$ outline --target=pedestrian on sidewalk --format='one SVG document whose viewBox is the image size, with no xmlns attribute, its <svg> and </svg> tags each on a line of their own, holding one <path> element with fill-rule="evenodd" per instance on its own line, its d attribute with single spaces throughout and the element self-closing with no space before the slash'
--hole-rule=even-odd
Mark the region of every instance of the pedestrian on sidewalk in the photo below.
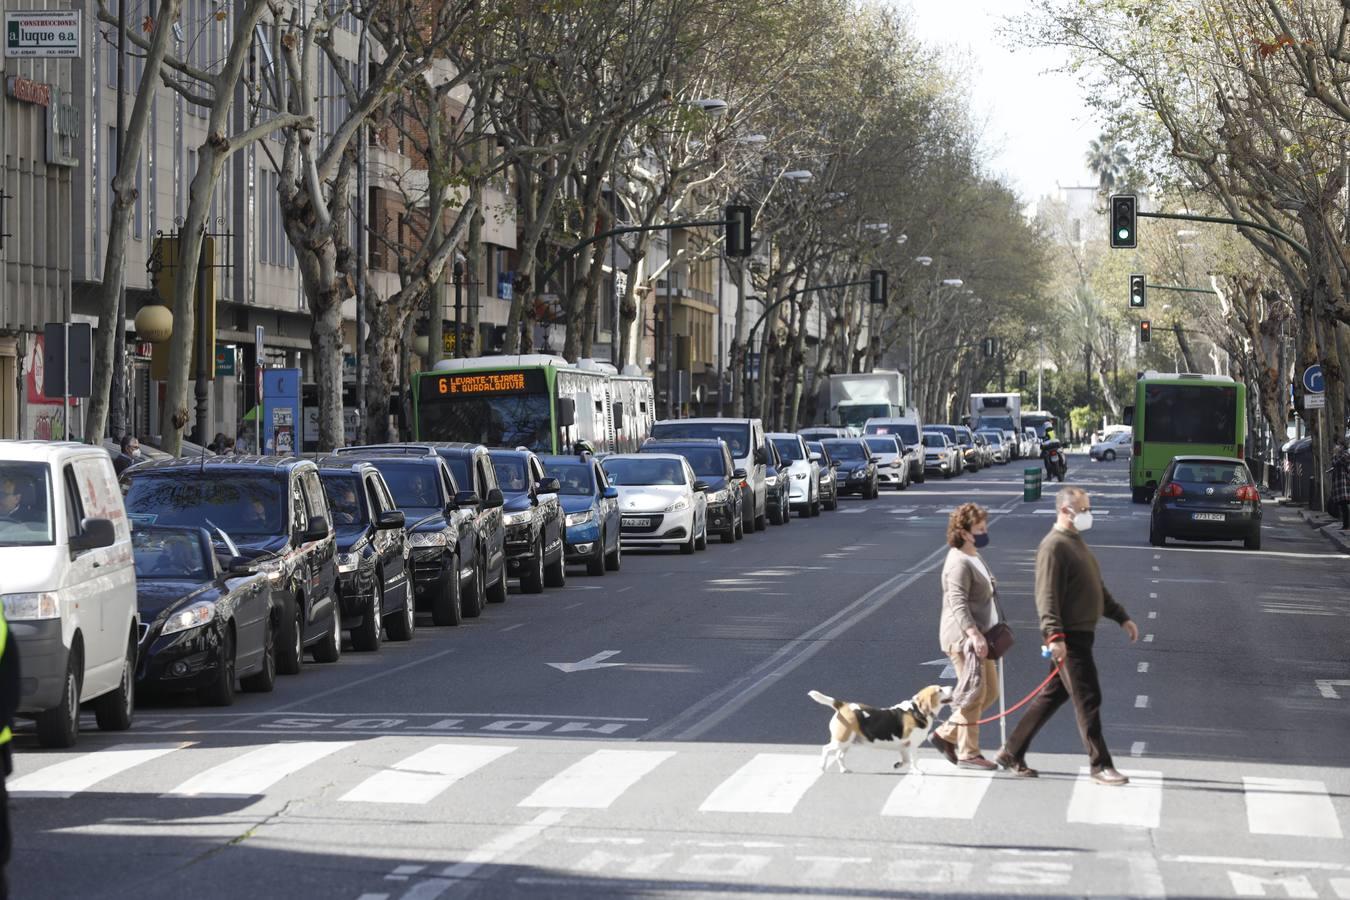
<svg viewBox="0 0 1350 900">
<path fill-rule="evenodd" d="M 1097 561 L 1081 535 L 1092 527 L 1091 502 L 1086 490 L 1066 486 L 1056 493 L 1057 521 L 1038 548 L 1035 570 L 1035 599 L 1043 634 L 1055 664 L 1061 666 L 1059 673 L 1040 690 L 996 758 L 998 765 L 1022 777 L 1036 777 L 1039 773 L 1025 764 L 1025 755 L 1033 739 L 1060 706 L 1072 700 L 1080 733 L 1088 753 L 1092 780 L 1104 785 L 1125 785 L 1129 780 L 1115 769 L 1103 735 L 1100 714 L 1102 694 L 1092 651 L 1097 623 L 1104 616 L 1120 624 L 1132 642 L 1138 641 L 1138 628 L 1104 585 Z"/>
<path fill-rule="evenodd" d="M 942 649 L 950 658 L 957 673 L 959 686 L 967 683 L 967 665 L 979 665 L 978 685 L 968 703 L 959 709 L 930 737 L 930 741 L 950 762 L 963 768 L 992 770 L 998 767 L 980 753 L 978 718 L 998 700 L 998 679 L 994 661 L 988 658 L 989 648 L 985 635 L 1001 618 L 996 602 L 997 581 L 977 550 L 989 543 L 987 510 L 974 503 L 966 503 L 954 510 L 949 517 L 947 539 L 950 546 L 942 573 L 942 608 L 939 639 Z"/>
<path fill-rule="evenodd" d="M 1343 439 L 1336 442 L 1330 468 L 1332 475 L 1330 498 L 1338 505 L 1342 522 L 1341 531 L 1350 530 L 1350 449 L 1347 449 L 1346 441 Z"/>
</svg>

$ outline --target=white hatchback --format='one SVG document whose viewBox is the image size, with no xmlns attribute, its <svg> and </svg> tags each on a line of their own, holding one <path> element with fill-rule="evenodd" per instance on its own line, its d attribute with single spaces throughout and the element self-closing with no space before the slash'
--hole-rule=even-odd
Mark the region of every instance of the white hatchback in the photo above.
<svg viewBox="0 0 1350 900">
<path fill-rule="evenodd" d="M 698 479 L 685 457 L 674 454 L 645 453 L 608 456 L 601 464 L 611 485 L 617 489 L 621 524 L 621 540 L 625 546 L 677 544 L 684 554 L 707 548 L 707 483 Z"/>
<path fill-rule="evenodd" d="M 789 488 L 789 500 L 791 507 L 804 517 L 820 515 L 820 483 L 821 473 L 819 463 L 813 459 L 802 435 L 790 433 L 772 433 L 766 436 L 775 446 L 790 475 Z"/>
</svg>

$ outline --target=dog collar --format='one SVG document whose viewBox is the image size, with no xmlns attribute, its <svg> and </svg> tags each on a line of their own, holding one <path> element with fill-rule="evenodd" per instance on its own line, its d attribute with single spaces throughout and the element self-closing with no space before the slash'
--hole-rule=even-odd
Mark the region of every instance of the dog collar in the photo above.
<svg viewBox="0 0 1350 900">
<path fill-rule="evenodd" d="M 927 725 L 927 717 L 914 706 L 913 702 L 906 700 L 901 705 L 902 710 L 909 713 L 914 719 L 918 728 L 925 728 Z"/>
</svg>

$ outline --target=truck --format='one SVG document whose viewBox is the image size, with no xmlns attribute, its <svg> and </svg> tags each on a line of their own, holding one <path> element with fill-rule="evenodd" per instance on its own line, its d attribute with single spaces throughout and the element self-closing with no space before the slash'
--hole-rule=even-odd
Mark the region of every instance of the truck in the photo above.
<svg viewBox="0 0 1350 900">
<path fill-rule="evenodd" d="M 1010 447 L 1014 449 L 1014 457 L 1021 455 L 1015 451 L 1020 447 L 1022 436 L 1021 407 L 1021 395 L 1017 393 L 976 393 L 970 395 L 970 428 L 974 431 L 985 429 L 993 429 L 1004 433 Z"/>
<path fill-rule="evenodd" d="M 860 435 L 868 419 L 895 417 L 903 414 L 905 393 L 904 377 L 899 371 L 878 369 L 867 373 L 829 375 L 822 388 L 822 392 L 828 425 L 845 428 L 850 436 Z"/>
</svg>

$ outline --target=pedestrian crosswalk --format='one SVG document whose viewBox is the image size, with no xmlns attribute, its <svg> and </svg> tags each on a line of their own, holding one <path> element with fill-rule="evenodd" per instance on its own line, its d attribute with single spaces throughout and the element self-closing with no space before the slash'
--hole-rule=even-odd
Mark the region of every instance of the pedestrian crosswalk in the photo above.
<svg viewBox="0 0 1350 900">
<path fill-rule="evenodd" d="M 1195 825 L 1197 799 L 1228 805 L 1209 817 L 1230 829 L 1245 821 L 1248 834 L 1342 841 L 1350 812 L 1347 784 L 1242 772 L 1240 764 L 1196 787 L 1196 779 L 1158 769 L 1124 771 L 1132 780 L 1126 788 L 1099 786 L 1076 763 L 1060 776 L 1048 771 L 1038 784 L 982 770 L 956 768 L 925 752 L 911 770 L 897 774 L 889 767 L 894 755 L 859 749 L 849 759 L 855 774 L 821 773 L 818 748 L 731 748 L 708 744 L 654 746 L 625 744 L 597 749 L 593 745 L 562 741 L 519 744 L 487 740 L 408 739 L 387 737 L 363 741 L 285 741 L 237 746 L 205 746 L 191 741 L 130 743 L 66 754 L 20 754 L 8 787 L 11 797 L 77 800 L 84 795 L 136 798 L 234 798 L 252 802 L 263 797 L 394 809 L 483 798 L 520 809 L 607 810 L 658 785 L 663 804 L 696 816 L 818 814 L 837 793 L 849 794 L 849 817 L 879 816 L 886 820 L 973 820 L 1009 803 L 1019 810 L 1034 795 L 1037 817 L 1052 817 L 1069 826 L 1148 830 Z M 452 788 L 471 792 L 446 799 Z"/>
</svg>

